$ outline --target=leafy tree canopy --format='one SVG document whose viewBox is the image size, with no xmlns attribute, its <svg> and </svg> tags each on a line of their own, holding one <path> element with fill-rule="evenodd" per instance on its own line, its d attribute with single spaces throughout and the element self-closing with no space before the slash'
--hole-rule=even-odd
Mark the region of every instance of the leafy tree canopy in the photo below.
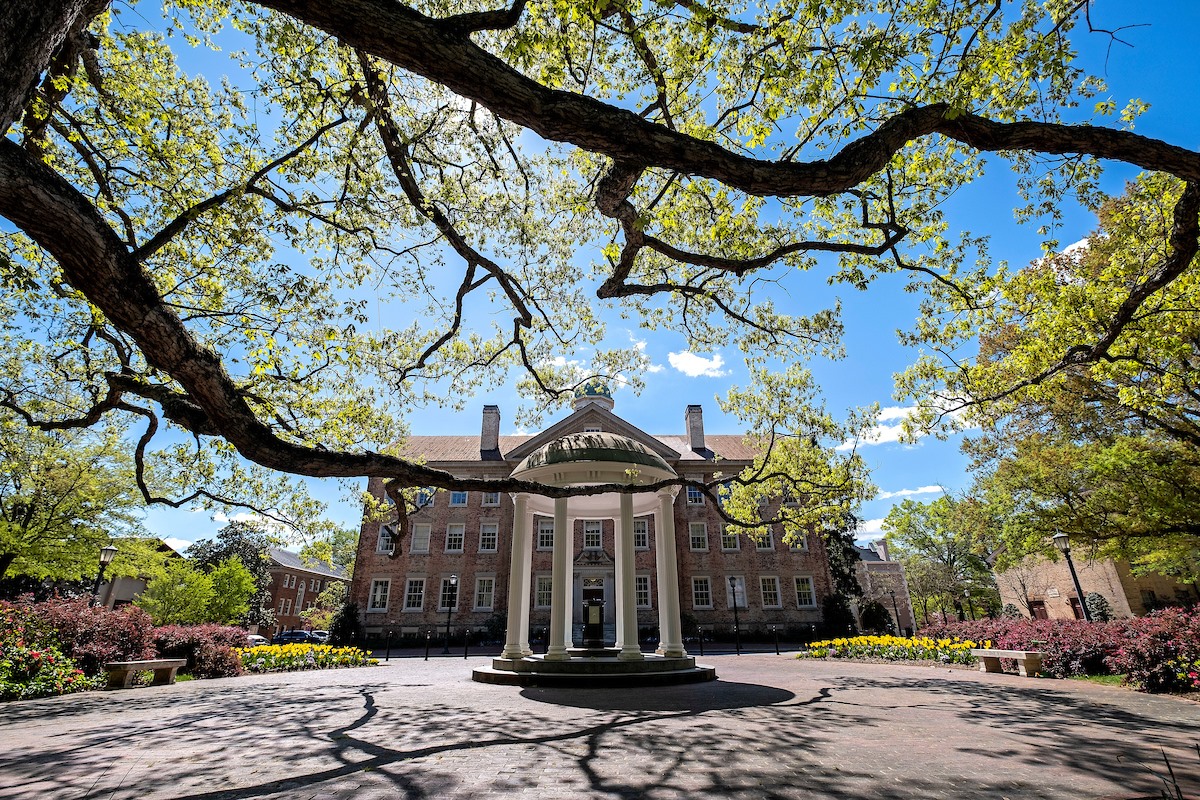
<svg viewBox="0 0 1200 800">
<path fill-rule="evenodd" d="M 954 383 L 976 365 L 922 362 L 903 387 L 922 396 L 940 390 L 957 404 L 1017 401 L 1079 366 L 1103 363 L 1163 290 L 1188 280 L 1200 226 L 1200 153 L 1131 132 L 1140 103 L 1120 111 L 1073 61 L 1077 36 L 1098 36 L 1080 0 L 844 0 L 835 3 L 558 0 L 510 5 L 382 0 L 175 0 L 164 7 L 99 0 L 15 0 L 0 16 L 0 214 L 10 222 L 0 268 L 4 403 L 39 428 L 86 426 L 113 415 L 137 420 L 136 482 L 147 501 L 244 503 L 294 523 L 312 509 L 268 470 L 323 477 L 379 476 L 400 485 L 581 494 L 613 487 L 562 489 L 456 478 L 390 454 L 408 409 L 461 399 L 515 370 L 534 413 L 562 402 L 576 385 L 594 377 L 640 384 L 641 354 L 607 340 L 603 318 L 621 314 L 631 325 L 678 330 L 694 350 L 734 344 L 744 350 L 755 384 L 732 390 L 725 404 L 769 450 L 746 476 L 718 476 L 745 525 L 762 524 L 759 483 L 796 500 L 770 513 L 788 523 L 841 531 L 866 481 L 854 454 L 834 447 L 871 424 L 870 411 L 837 424 L 816 400 L 805 359 L 840 354 L 838 308 L 784 314 L 776 299 L 809 272 L 858 289 L 887 273 L 903 274 L 930 302 L 913 338 L 942 352 L 985 323 L 997 298 L 1017 303 L 1030 276 L 993 270 L 983 238 L 948 230 L 943 208 L 957 188 L 1000 163 L 1022 175 L 1029 217 L 1053 216 L 1072 197 L 1099 209 L 1100 158 L 1135 165 L 1163 190 L 1161 231 L 1142 270 L 1105 283 L 1111 296 L 1086 308 L 1087 321 L 964 392 Z M 226 61 L 202 76 L 186 67 L 194 47 Z M 404 301 L 401 312 L 376 316 L 378 304 Z M 583 355 L 584 375 L 563 364 Z"/>
<path fill-rule="evenodd" d="M 41 431 L 27 427 L 9 414 L 0 413 L 0 578 L 7 573 L 33 578 L 71 581 L 93 577 L 97 570 L 100 549 L 117 537 L 134 536 L 142 531 L 136 513 L 143 503 L 134 486 L 132 461 L 117 429 L 109 428 Z M 153 547 L 127 537 L 120 543 L 119 557 L 109 567 L 108 575 L 135 574 L 150 564 Z"/>
<path fill-rule="evenodd" d="M 219 531 L 215 540 L 199 540 L 188 548 L 187 555 L 201 571 L 212 572 L 233 559 L 251 576 L 254 589 L 248 602 L 248 608 L 244 613 L 246 625 L 272 626 L 275 619 L 269 596 L 269 586 L 271 581 L 269 548 L 277 543 L 260 525 L 252 522 L 232 521 Z"/>
<path fill-rule="evenodd" d="M 152 616 L 155 625 L 187 624 L 201 624 L 209 621 L 209 610 L 215 596 L 212 579 L 186 559 L 171 559 L 149 580 L 146 590 L 133 602 Z"/>
<path fill-rule="evenodd" d="M 254 577 L 237 556 L 231 556 L 214 567 L 208 574 L 213 590 L 213 595 L 207 609 L 208 621 L 221 624 L 243 624 L 247 617 L 253 599 L 257 591 Z"/>
</svg>

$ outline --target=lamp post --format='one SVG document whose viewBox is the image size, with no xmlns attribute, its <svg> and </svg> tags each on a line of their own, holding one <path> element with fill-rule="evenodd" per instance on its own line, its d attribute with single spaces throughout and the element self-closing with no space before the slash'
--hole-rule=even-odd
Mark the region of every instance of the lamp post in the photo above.
<svg viewBox="0 0 1200 800">
<path fill-rule="evenodd" d="M 964 596 L 967 603 L 969 616 L 972 621 L 974 620 L 974 615 L 973 606 L 971 602 L 971 593 L 969 588 L 964 589 Z"/>
<path fill-rule="evenodd" d="M 447 602 L 447 614 L 445 644 L 443 654 L 450 654 L 449 643 L 450 645 L 450 635 L 451 617 L 454 606 L 457 600 L 457 585 L 458 579 L 456 574 L 452 574 L 449 579 L 449 584 L 452 590 L 448 593 Z"/>
<path fill-rule="evenodd" d="M 1070 554 L 1069 539 L 1068 535 L 1057 531 L 1052 540 L 1055 546 L 1065 557 L 1084 619 L 1085 621 L 1092 622 L 1091 617 L 1085 602 L 1084 597 L 1074 564 Z"/>
<path fill-rule="evenodd" d="M 112 562 L 119 549 L 110 544 L 104 547 L 100 550 L 99 567 L 89 601 L 89 608 L 93 607 L 97 604 L 99 590 L 106 567 Z"/>
<path fill-rule="evenodd" d="M 901 633 L 901 628 L 895 591 L 890 589 L 886 591 L 890 596 L 893 606 L 894 616 L 896 623 L 897 634 Z"/>
<path fill-rule="evenodd" d="M 738 616 L 738 604 L 736 594 L 736 578 L 731 575 L 728 579 L 730 589 L 730 593 L 734 614 L 734 622 L 735 644 L 736 652 L 740 657 L 740 630 Z"/>
</svg>

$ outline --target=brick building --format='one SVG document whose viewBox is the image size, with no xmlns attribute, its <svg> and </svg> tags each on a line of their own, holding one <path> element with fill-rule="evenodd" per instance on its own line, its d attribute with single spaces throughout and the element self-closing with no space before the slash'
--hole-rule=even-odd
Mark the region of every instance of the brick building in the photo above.
<svg viewBox="0 0 1200 800">
<path fill-rule="evenodd" d="M 308 628 L 307 622 L 299 614 L 313 607 L 318 596 L 332 582 L 350 583 L 348 577 L 340 571 L 320 565 L 312 565 L 302 560 L 297 554 L 277 548 L 269 548 L 271 580 L 269 586 L 271 604 L 276 616 L 275 630 L 259 632 L 269 635 L 288 630 Z"/>
<path fill-rule="evenodd" d="M 1084 597 L 1093 592 L 1103 595 L 1118 618 L 1141 616 L 1157 608 L 1173 605 L 1190 605 L 1200 600 L 1196 587 L 1181 583 L 1173 578 L 1155 573 L 1134 576 L 1128 562 L 1109 559 L 1090 559 L 1073 549 L 1074 562 Z M 1049 560 L 1039 557 L 1029 557 L 1008 570 L 995 573 L 1002 604 L 1012 604 L 1032 618 L 1053 619 L 1083 619 L 1083 612 L 1065 559 Z"/>
<path fill-rule="evenodd" d="M 367 635 L 422 636 L 433 630 L 440 636 L 448 620 L 453 630 L 489 631 L 498 640 L 507 628 L 514 517 L 514 499 L 500 493 L 438 491 L 422 497 L 428 503 L 411 517 L 411 537 L 395 542 L 394 526 L 367 521 L 362 525 L 351 597 L 360 606 Z M 743 632 L 764 632 L 775 625 L 792 637 L 820 628 L 822 599 L 832 590 L 823 539 L 811 534 L 794 547 L 784 544 L 778 531 L 761 543 L 725 527 L 708 499 L 695 489 L 682 491 L 664 507 L 671 508 L 676 556 L 676 592 L 660 584 L 657 520 L 660 510 L 635 512 L 632 527 L 632 592 L 640 638 L 653 640 L 659 633 L 661 603 L 677 603 L 685 640 L 696 635 L 696 626 L 721 635 L 732 631 L 734 595 Z M 623 441 L 682 477 L 709 481 L 715 469 L 729 475 L 750 464 L 755 454 L 742 435 L 705 435 L 701 406 L 686 406 L 684 434 L 650 435 L 614 414 L 612 398 L 602 388 L 577 397 L 573 413 L 536 435 L 500 436 L 500 409 L 485 405 L 480 435 L 411 436 L 401 454 L 463 477 L 503 479 L 560 442 L 589 435 Z M 617 640 L 621 582 L 617 543 L 618 515 L 605 512 L 590 517 L 585 505 L 572 498 L 572 512 L 566 517 L 570 538 L 567 635 L 580 642 L 585 601 L 602 601 L 606 641 Z M 554 510 L 529 510 L 528 634 L 533 642 L 546 640 L 554 594 L 553 569 Z M 381 481 L 373 478 L 368 489 L 376 498 L 385 498 Z"/>
</svg>

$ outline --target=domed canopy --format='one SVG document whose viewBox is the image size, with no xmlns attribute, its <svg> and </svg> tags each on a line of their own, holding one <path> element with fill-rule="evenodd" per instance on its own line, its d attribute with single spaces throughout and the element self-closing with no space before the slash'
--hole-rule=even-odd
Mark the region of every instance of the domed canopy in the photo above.
<svg viewBox="0 0 1200 800">
<path fill-rule="evenodd" d="M 592 378 L 577 388 L 574 394 L 576 398 L 587 397 L 603 397 L 611 399 L 612 397 L 611 391 L 607 384 L 597 378 Z"/>
<path fill-rule="evenodd" d="M 591 462 L 635 468 L 639 466 L 669 474 L 674 474 L 668 464 L 657 454 L 633 439 L 609 433 L 597 432 L 569 434 L 548 443 L 530 454 L 513 470 L 512 477 L 518 477 L 531 470 L 562 464 L 575 464 Z"/>
</svg>

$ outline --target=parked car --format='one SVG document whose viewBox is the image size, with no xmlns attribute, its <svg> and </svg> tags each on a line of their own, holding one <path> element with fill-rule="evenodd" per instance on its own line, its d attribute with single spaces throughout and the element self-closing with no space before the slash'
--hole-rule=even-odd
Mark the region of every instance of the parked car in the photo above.
<svg viewBox="0 0 1200 800">
<path fill-rule="evenodd" d="M 247 634 L 246 638 L 248 647 L 256 647 L 270 644 L 270 641 L 265 637 L 255 634 Z"/>
<path fill-rule="evenodd" d="M 275 645 L 294 644 L 315 643 L 309 632 L 301 630 L 293 630 L 291 631 L 284 631 L 277 634 L 272 638 L 271 643 Z"/>
<path fill-rule="evenodd" d="M 314 630 L 310 632 L 313 640 L 321 644 L 326 644 L 329 637 L 329 632 L 322 630 Z"/>
</svg>

